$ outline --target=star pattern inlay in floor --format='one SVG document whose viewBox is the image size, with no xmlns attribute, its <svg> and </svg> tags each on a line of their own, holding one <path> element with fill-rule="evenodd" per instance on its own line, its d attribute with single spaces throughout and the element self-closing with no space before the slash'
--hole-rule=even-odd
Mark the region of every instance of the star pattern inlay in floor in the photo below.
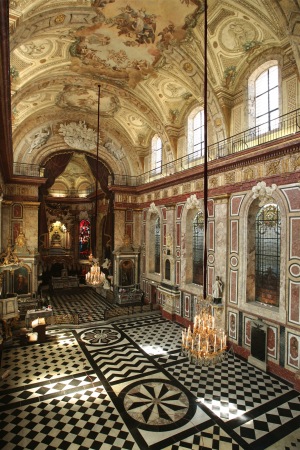
<svg viewBox="0 0 300 450">
<path fill-rule="evenodd" d="M 291 450 L 299 447 L 300 394 L 281 381 L 274 378 L 232 355 L 215 367 L 197 367 L 181 354 L 181 329 L 179 325 L 166 320 L 159 315 L 145 315 L 140 317 L 120 318 L 111 323 L 101 323 L 72 330 L 48 330 L 46 343 L 22 346 L 15 340 L 12 346 L 5 346 L 2 357 L 2 368 L 10 371 L 8 379 L 2 380 L 0 387 L 0 445 L 3 450 L 37 449 L 84 450 L 96 449 L 111 450 L 156 450 L 211 449 L 228 450 L 249 449 L 253 450 L 272 449 L 280 442 L 283 450 Z"/>
</svg>

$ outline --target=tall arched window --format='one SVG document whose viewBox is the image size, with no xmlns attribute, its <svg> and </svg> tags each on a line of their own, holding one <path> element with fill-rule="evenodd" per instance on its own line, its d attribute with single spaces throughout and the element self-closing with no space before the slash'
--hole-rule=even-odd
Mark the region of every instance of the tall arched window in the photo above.
<svg viewBox="0 0 300 450">
<path fill-rule="evenodd" d="M 255 94 L 256 126 L 259 126 L 259 134 L 264 133 L 272 130 L 278 128 L 279 106 L 279 97 L 278 74 L 278 67 L 276 64 L 265 71 L 256 79 L 255 86 Z"/>
<path fill-rule="evenodd" d="M 161 138 L 157 135 L 155 135 L 152 139 L 152 144 L 151 165 L 151 174 L 153 175 L 160 174 L 162 171 L 162 142 Z"/>
<path fill-rule="evenodd" d="M 87 259 L 89 254 L 90 254 L 90 234 L 91 236 L 90 222 L 87 220 L 81 220 L 79 226 L 79 255 L 80 259 Z"/>
<path fill-rule="evenodd" d="M 154 247 L 155 245 L 154 254 L 155 263 L 154 265 L 154 269 L 156 273 L 160 273 L 160 263 L 161 255 L 160 251 L 161 245 L 160 247 L 161 239 L 161 234 L 160 219 L 161 218 L 157 217 L 155 223 L 155 234 Z"/>
<path fill-rule="evenodd" d="M 204 155 L 204 111 L 199 108 L 195 108 L 189 116 L 188 121 L 188 146 L 187 150 L 189 159 L 198 159 Z"/>
<path fill-rule="evenodd" d="M 280 255 L 281 233 L 281 224 L 280 211 L 277 205 L 272 203 L 262 206 L 256 216 L 255 227 L 255 300 L 259 302 L 275 306 L 279 306 L 280 278 Z"/>
<path fill-rule="evenodd" d="M 203 263 L 204 241 L 204 216 L 202 211 L 199 211 L 195 218 L 193 222 L 193 283 L 203 285 Z"/>
</svg>

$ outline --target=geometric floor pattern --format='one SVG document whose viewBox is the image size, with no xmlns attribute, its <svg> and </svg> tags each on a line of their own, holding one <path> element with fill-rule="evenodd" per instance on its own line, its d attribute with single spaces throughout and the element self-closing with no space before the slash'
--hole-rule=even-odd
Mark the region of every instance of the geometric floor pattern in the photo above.
<svg viewBox="0 0 300 450">
<path fill-rule="evenodd" d="M 43 450 L 98 450 L 163 450 L 204 449 L 229 450 L 248 449 L 254 450 L 271 449 L 290 450 L 299 449 L 300 394 L 286 384 L 230 354 L 226 360 L 214 367 L 197 367 L 180 354 L 181 330 L 179 325 L 163 319 L 160 315 L 146 314 L 137 317 L 121 318 L 109 323 L 100 322 L 91 326 L 85 323 L 75 329 L 48 329 L 46 342 L 23 346 L 15 339 L 11 345 L 4 348 L 2 359 L 2 370 L 9 370 L 9 376 L 0 382 L 0 448 L 4 450 L 34 449 Z"/>
</svg>

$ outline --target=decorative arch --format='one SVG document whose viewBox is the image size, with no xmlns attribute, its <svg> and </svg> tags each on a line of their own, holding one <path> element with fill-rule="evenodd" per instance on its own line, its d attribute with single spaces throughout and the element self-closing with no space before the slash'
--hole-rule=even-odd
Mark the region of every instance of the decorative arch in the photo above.
<svg viewBox="0 0 300 450">
<path fill-rule="evenodd" d="M 188 198 L 183 210 L 182 215 L 182 236 L 181 241 L 182 245 L 181 250 L 181 284 L 184 286 L 189 285 L 194 294 L 199 294 L 199 287 L 202 288 L 198 285 L 194 285 L 193 280 L 193 257 L 192 259 L 193 251 L 193 222 L 199 211 L 204 211 L 204 205 L 202 199 L 197 199 L 195 194 Z"/>
<path fill-rule="evenodd" d="M 260 198 L 253 198 L 253 193 L 251 190 L 244 198 L 240 210 L 238 219 L 239 221 L 239 242 L 241 243 L 239 247 L 239 263 L 237 268 L 240 272 L 238 290 L 238 301 L 241 306 L 248 310 L 250 309 L 252 313 L 260 314 L 259 305 L 255 300 L 255 267 L 254 263 L 255 259 L 255 223 L 257 214 L 263 205 Z M 278 206 L 281 213 L 281 231 L 283 237 L 288 235 L 287 225 L 288 207 L 285 199 L 280 190 L 276 189 L 272 194 L 272 197 L 265 203 L 272 203 Z M 279 287 L 279 305 L 276 313 L 285 314 L 286 308 L 285 294 L 286 286 L 286 274 L 283 269 L 280 272 Z M 288 244 L 287 239 L 281 239 L 280 248 L 280 267 L 285 269 L 287 260 L 288 248 Z M 270 310 L 270 317 L 276 312 Z"/>
</svg>

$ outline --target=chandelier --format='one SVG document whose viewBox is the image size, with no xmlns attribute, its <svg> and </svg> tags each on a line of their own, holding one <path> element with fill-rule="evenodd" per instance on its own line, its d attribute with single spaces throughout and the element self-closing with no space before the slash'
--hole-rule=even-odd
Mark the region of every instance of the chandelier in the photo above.
<svg viewBox="0 0 300 450">
<path fill-rule="evenodd" d="M 211 366 L 223 361 L 226 355 L 226 341 L 227 337 L 222 329 L 217 329 L 215 326 L 215 319 L 210 312 L 210 304 L 206 303 L 200 310 L 199 314 L 194 317 L 193 327 L 190 326 L 186 329 L 182 331 L 182 351 L 183 355 L 188 357 L 190 361 L 200 366 Z"/>
<path fill-rule="evenodd" d="M 93 287 L 99 287 L 103 285 L 105 280 L 105 274 L 102 272 L 97 259 L 93 259 L 93 262 L 89 272 L 86 275 L 85 279 L 87 284 Z"/>
</svg>

